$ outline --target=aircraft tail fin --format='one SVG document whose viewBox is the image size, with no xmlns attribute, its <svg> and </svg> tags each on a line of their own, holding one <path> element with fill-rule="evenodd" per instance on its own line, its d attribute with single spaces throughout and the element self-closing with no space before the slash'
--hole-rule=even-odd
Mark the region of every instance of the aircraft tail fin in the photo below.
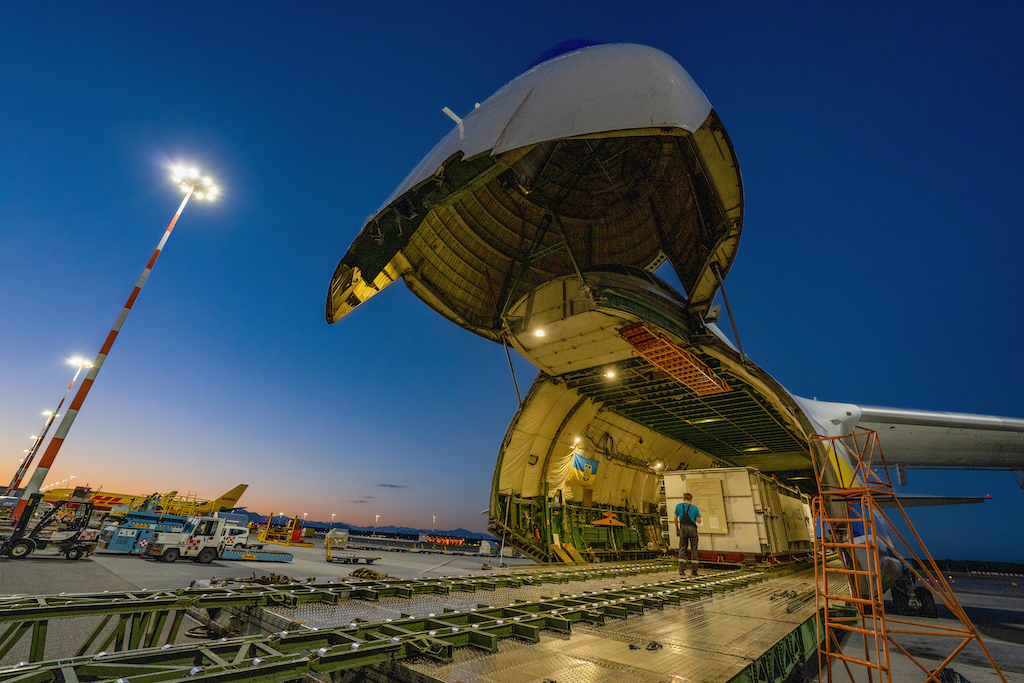
<svg viewBox="0 0 1024 683">
<path fill-rule="evenodd" d="M 211 512 L 216 512 L 237 507 L 237 503 L 241 496 L 247 488 L 249 484 L 239 484 L 212 502 Z"/>
</svg>

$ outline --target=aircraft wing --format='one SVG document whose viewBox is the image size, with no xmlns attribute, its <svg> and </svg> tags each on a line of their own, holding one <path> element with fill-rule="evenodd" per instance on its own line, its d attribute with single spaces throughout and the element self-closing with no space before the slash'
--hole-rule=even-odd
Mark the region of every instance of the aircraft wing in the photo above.
<svg viewBox="0 0 1024 683">
<path fill-rule="evenodd" d="M 978 497 L 974 496 L 941 496 L 922 494 L 903 494 L 895 497 L 903 508 L 963 504 L 980 504 L 992 499 L 991 496 Z M 880 507 L 884 509 L 892 509 L 896 507 L 894 500 L 890 498 L 882 498 L 877 501 Z"/>
<path fill-rule="evenodd" d="M 860 413 L 858 425 L 878 432 L 882 450 L 888 464 L 909 467 L 972 468 L 1024 468 L 1024 419 L 959 413 L 859 406 Z"/>
</svg>

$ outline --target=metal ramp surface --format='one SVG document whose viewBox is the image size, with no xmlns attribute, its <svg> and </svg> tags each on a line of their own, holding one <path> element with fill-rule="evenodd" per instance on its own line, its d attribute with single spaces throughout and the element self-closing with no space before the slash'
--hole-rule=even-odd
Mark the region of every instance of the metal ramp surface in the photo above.
<svg viewBox="0 0 1024 683">
<path fill-rule="evenodd" d="M 390 679 L 421 682 L 430 680 L 490 683 L 572 683 L 684 681 L 724 683 L 728 681 L 781 681 L 796 662 L 813 656 L 817 645 L 813 570 L 809 570 L 728 590 L 706 589 L 699 598 L 596 623 L 574 622 L 570 634 L 544 630 L 536 644 L 513 638 L 499 640 L 495 653 L 472 648 L 456 648 L 449 663 L 423 658 L 408 659 L 382 667 Z M 664 584 L 680 577 L 674 569 L 660 573 L 597 579 L 569 584 L 540 584 L 482 592 L 381 599 L 377 602 L 351 601 L 330 605 L 309 603 L 291 608 L 271 607 L 270 611 L 316 629 L 330 628 L 364 620 L 375 622 L 411 615 L 425 617 L 481 608 L 530 604 L 556 598 Z M 738 572 L 708 572 L 699 578 L 711 585 L 720 577 L 735 576 Z M 661 645 L 649 651 L 652 641 Z"/>
</svg>

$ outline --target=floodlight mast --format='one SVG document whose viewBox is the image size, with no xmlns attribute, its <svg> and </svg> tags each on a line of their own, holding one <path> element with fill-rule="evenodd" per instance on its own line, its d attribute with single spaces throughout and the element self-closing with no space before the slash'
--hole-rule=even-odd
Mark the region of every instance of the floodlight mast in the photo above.
<svg viewBox="0 0 1024 683">
<path fill-rule="evenodd" d="M 167 227 L 134 288 L 91 366 L 86 378 L 81 385 L 20 498 L 11 515 L 11 521 L 17 520 L 26 506 L 29 496 L 38 492 L 66 438 L 108 354 L 136 300 L 146 282 L 180 215 L 193 194 L 200 199 L 206 197 L 212 200 L 217 191 L 210 178 L 201 176 L 198 170 L 174 167 L 172 179 L 185 193 L 183 200 Z"/>
<path fill-rule="evenodd" d="M 43 413 L 47 416 L 44 428 L 36 438 L 32 447 L 20 464 L 6 491 L 6 495 L 12 495 L 20 486 L 23 478 L 38 451 L 54 421 L 58 415 L 71 389 L 75 384 L 82 369 L 91 365 L 82 358 L 69 359 L 68 364 L 77 365 L 76 372 L 64 395 L 55 411 Z"/>
</svg>

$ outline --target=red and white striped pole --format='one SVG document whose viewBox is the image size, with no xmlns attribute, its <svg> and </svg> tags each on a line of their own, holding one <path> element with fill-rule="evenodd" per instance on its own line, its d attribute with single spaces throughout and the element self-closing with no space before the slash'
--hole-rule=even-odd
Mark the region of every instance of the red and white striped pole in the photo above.
<svg viewBox="0 0 1024 683">
<path fill-rule="evenodd" d="M 12 520 L 18 519 L 24 509 L 30 495 L 38 492 L 85 400 L 124 322 L 132 308 L 184 208 L 198 185 L 209 180 L 198 180 L 198 173 L 194 172 L 190 174 L 194 178 L 187 187 L 185 197 L 171 220 L 121 312 L 102 346 L 87 375 L 44 453 L 11 516 Z"/>
<path fill-rule="evenodd" d="M 75 383 L 83 367 L 88 367 L 89 363 L 81 359 L 76 358 L 68 362 L 77 364 L 78 368 L 70 384 L 55 411 L 46 413 L 47 419 L 42 430 L 28 453 L 22 461 L 11 482 L 7 489 L 7 495 L 12 495 L 18 489 L 25 474 L 28 470 L 40 446 L 44 440 L 66 399 L 68 394 Z"/>
</svg>

